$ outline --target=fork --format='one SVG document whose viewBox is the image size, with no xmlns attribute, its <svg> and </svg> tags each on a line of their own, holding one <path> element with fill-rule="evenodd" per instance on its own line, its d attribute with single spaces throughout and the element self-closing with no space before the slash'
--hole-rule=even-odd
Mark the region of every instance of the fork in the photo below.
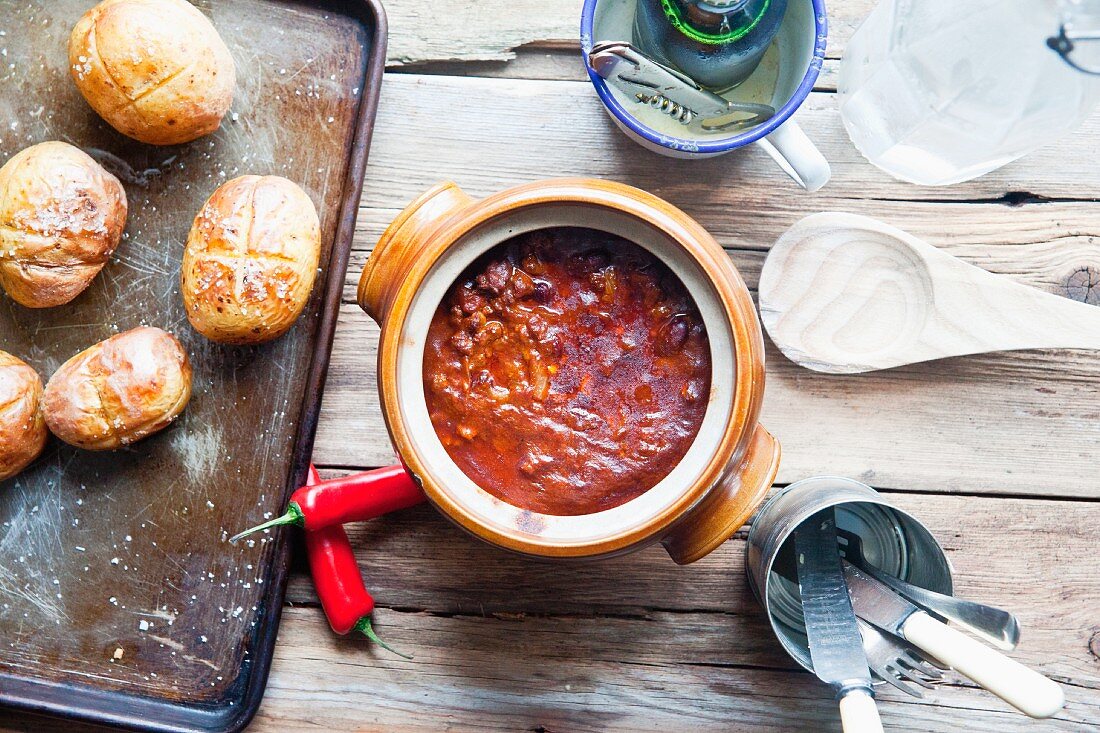
<svg viewBox="0 0 1100 733">
<path fill-rule="evenodd" d="M 869 669 L 879 678 L 906 693 L 919 698 L 924 696 L 922 692 L 905 681 L 909 681 L 928 689 L 932 689 L 934 684 L 943 682 L 942 673 L 906 642 L 881 630 L 862 619 L 858 619 L 859 628 L 863 639 L 863 646 Z"/>
<path fill-rule="evenodd" d="M 902 679 L 906 680 L 930 689 L 934 683 L 942 681 L 942 673 L 935 665 L 935 661 L 922 656 L 921 652 L 904 640 L 881 630 L 865 621 L 857 618 L 863 642 L 864 652 L 870 670 L 880 679 L 915 697 L 923 697 L 922 693 Z M 796 558 L 793 543 L 784 543 L 777 555 L 771 570 L 788 581 L 797 583 L 796 568 Z M 853 548 L 853 556 L 857 548 Z"/>
</svg>

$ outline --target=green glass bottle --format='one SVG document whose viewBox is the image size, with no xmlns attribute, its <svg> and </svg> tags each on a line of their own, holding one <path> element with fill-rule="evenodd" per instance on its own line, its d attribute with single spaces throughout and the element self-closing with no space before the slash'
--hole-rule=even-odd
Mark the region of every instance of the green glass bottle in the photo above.
<svg viewBox="0 0 1100 733">
<path fill-rule="evenodd" d="M 727 91 L 746 79 L 757 66 L 779 29 L 786 11 L 787 0 L 639 0 L 634 19 L 633 42 L 641 51 L 689 76 L 702 86 L 717 92 Z"/>
</svg>

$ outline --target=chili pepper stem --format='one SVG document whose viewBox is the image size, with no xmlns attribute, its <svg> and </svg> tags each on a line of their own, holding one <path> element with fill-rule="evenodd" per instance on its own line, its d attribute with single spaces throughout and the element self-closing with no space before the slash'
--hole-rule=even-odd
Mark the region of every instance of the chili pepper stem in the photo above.
<svg viewBox="0 0 1100 733">
<path fill-rule="evenodd" d="M 278 517 L 246 530 L 229 538 L 229 543 L 235 543 L 239 540 L 247 536 L 260 531 L 274 527 L 287 525 L 304 526 L 305 519 L 302 511 L 296 502 L 291 502 L 288 506 L 286 513 Z"/>
<path fill-rule="evenodd" d="M 374 631 L 369 616 L 365 616 L 355 625 L 354 630 L 361 632 L 374 642 L 383 648 L 407 660 L 412 660 L 413 657 L 398 651 L 390 646 L 380 639 Z"/>
</svg>

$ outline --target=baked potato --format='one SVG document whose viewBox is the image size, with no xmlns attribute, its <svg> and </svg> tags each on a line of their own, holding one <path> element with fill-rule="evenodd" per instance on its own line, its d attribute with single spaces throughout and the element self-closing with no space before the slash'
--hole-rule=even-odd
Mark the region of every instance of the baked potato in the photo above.
<svg viewBox="0 0 1100 733">
<path fill-rule="evenodd" d="M 58 438 L 72 445 L 91 450 L 111 450 L 131 444 L 164 428 L 183 411 L 191 395 L 192 370 L 187 355 L 179 341 L 172 335 L 158 328 L 140 327 L 111 337 L 90 347 L 66 361 L 48 381 L 43 396 L 43 414 L 48 427 Z"/>
<path fill-rule="evenodd" d="M 40 404 L 43 391 L 41 379 L 31 367 L 7 352 L 0 351 L 0 481 L 10 478 L 24 469 L 42 452 L 48 435 Z"/>
<path fill-rule="evenodd" d="M 231 105 L 235 83 L 235 69 L 229 50 L 207 17 L 185 0 L 104 0 L 84 14 L 71 32 L 68 51 L 71 76 L 87 102 L 105 121 L 122 134 L 148 144 L 167 145 L 185 143 L 215 131 Z"/>
<path fill-rule="evenodd" d="M 317 213 L 308 195 L 297 185 L 283 177 L 246 175 L 226 182 L 211 195 L 195 219 L 182 257 L 181 290 L 188 318 L 196 330 L 213 341 L 231 344 L 256 344 L 279 337 L 290 328 L 302 312 L 314 284 L 320 253 L 320 229 Z"/>
<path fill-rule="evenodd" d="M 69 302 L 85 289 L 106 263 L 121 239 L 127 215 L 127 202 L 125 192 L 119 180 L 81 150 L 64 142 L 50 141 L 26 148 L 7 161 L 0 170 L 0 284 L 17 303 L 32 308 L 52 307 Z"/>
</svg>

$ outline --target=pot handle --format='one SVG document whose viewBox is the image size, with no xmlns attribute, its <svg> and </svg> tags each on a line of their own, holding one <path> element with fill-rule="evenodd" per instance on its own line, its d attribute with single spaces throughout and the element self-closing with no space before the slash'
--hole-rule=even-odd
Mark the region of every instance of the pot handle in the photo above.
<svg viewBox="0 0 1100 733">
<path fill-rule="evenodd" d="M 781 448 L 777 440 L 761 426 L 757 425 L 749 445 L 743 456 L 735 463 L 731 463 L 712 489 L 698 505 L 661 540 L 670 557 L 678 564 L 685 565 L 696 561 L 710 553 L 741 528 L 758 506 L 771 487 L 779 467 Z"/>
<path fill-rule="evenodd" d="M 381 236 L 368 260 L 360 277 L 357 294 L 358 305 L 381 325 L 398 289 L 416 260 L 431 240 L 428 236 L 443 218 L 471 204 L 474 200 L 452 182 L 446 181 L 436 185 L 413 201 L 394 219 Z"/>
</svg>

